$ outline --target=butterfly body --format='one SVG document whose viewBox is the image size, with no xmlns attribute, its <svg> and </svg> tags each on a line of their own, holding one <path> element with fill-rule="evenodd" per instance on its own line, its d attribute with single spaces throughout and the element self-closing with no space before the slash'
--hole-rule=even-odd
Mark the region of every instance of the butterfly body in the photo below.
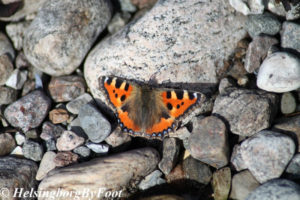
<svg viewBox="0 0 300 200">
<path fill-rule="evenodd" d="M 99 79 L 100 81 L 101 88 L 105 91 L 107 99 L 111 108 L 115 111 L 120 127 L 126 132 L 134 136 L 141 136 L 149 138 L 158 138 L 160 139 L 166 136 L 177 127 L 179 119 L 201 101 L 201 93 L 190 92 L 183 90 L 160 88 L 153 87 L 148 85 L 131 81 L 117 77 L 109 76 L 105 76 Z"/>
</svg>

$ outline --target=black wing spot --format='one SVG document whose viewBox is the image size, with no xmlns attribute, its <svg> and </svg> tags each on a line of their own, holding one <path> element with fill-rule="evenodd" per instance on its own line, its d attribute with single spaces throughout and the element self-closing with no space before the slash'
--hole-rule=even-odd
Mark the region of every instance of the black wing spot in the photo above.
<svg viewBox="0 0 300 200">
<path fill-rule="evenodd" d="M 121 97 L 121 101 L 124 101 L 126 99 L 126 95 L 122 95 Z"/>
<path fill-rule="evenodd" d="M 188 92 L 189 99 L 192 100 L 195 98 L 194 93 L 190 92 Z"/>
<path fill-rule="evenodd" d="M 125 85 L 125 89 L 124 87 L 125 91 L 128 91 L 129 87 L 129 84 L 127 82 Z"/>
<path fill-rule="evenodd" d="M 113 90 L 113 93 L 115 93 L 115 90 Z"/>
<path fill-rule="evenodd" d="M 122 86 L 123 81 L 119 79 L 116 79 L 116 83 L 115 86 L 116 88 L 120 88 L 121 84 Z"/>
<path fill-rule="evenodd" d="M 128 112 L 129 111 L 129 107 L 128 104 L 125 103 L 121 108 L 123 112 Z"/>
<path fill-rule="evenodd" d="M 182 91 L 175 91 L 177 98 L 178 99 L 183 99 L 183 96 L 184 92 Z"/>
<path fill-rule="evenodd" d="M 169 103 L 168 102 L 167 107 L 169 110 L 172 110 L 173 106 Z"/>
<path fill-rule="evenodd" d="M 166 112 L 162 112 L 162 117 L 166 119 L 170 118 L 169 114 Z"/>
<path fill-rule="evenodd" d="M 115 94 L 115 98 L 118 98 L 118 94 Z"/>
<path fill-rule="evenodd" d="M 184 104 L 184 102 L 181 102 L 182 107 Z"/>
<path fill-rule="evenodd" d="M 181 108 L 180 107 L 179 103 L 178 105 L 177 103 L 177 109 Z"/>
<path fill-rule="evenodd" d="M 110 77 L 109 77 L 108 78 L 106 81 L 106 82 L 109 86 L 112 82 L 112 78 Z"/>
<path fill-rule="evenodd" d="M 171 97 L 171 91 L 167 91 L 167 96 L 166 94 L 167 99 L 170 99 Z"/>
</svg>

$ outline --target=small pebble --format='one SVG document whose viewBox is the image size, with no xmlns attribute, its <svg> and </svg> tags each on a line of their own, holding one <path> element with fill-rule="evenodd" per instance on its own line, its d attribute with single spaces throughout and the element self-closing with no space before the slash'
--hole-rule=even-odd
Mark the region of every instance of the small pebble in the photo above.
<svg viewBox="0 0 300 200">
<path fill-rule="evenodd" d="M 127 23 L 131 16 L 129 13 L 116 13 L 111 20 L 108 26 L 108 30 L 110 34 L 114 34 L 115 33 L 124 27 Z"/>
<path fill-rule="evenodd" d="M 11 103 L 17 100 L 17 93 L 18 95 L 17 91 L 11 88 L 3 86 L 0 86 L 0 105 L 6 105 Z"/>
<path fill-rule="evenodd" d="M 272 54 L 265 59 L 260 67 L 259 72 L 257 78 L 257 85 L 259 88 L 267 91 L 280 93 L 284 92 L 288 92 L 296 89 L 300 87 L 300 59 L 292 54 L 285 52 L 277 52 Z"/>
<path fill-rule="evenodd" d="M 20 146 L 18 146 L 14 149 L 13 150 L 11 153 L 11 155 L 20 156 L 24 156 L 22 147 Z"/>
<path fill-rule="evenodd" d="M 0 56 L 7 54 L 10 59 L 13 60 L 15 57 L 15 52 L 12 45 L 9 40 L 4 33 L 0 32 Z"/>
<path fill-rule="evenodd" d="M 281 99 L 281 104 L 280 108 L 282 113 L 285 114 L 289 114 L 295 112 L 297 105 L 295 97 L 289 92 L 282 94 Z"/>
<path fill-rule="evenodd" d="M 279 15 L 277 16 L 285 17 L 286 15 L 286 11 L 281 1 L 273 0 L 268 0 L 267 5 L 267 9 L 274 14 Z"/>
<path fill-rule="evenodd" d="M 55 139 L 49 139 L 45 141 L 46 147 L 48 152 L 49 151 L 53 151 L 57 150 L 56 146 L 56 142 Z"/>
<path fill-rule="evenodd" d="M 55 102 L 63 102 L 70 101 L 76 98 L 85 93 L 86 87 L 86 86 L 85 82 L 83 78 L 79 76 L 62 76 L 58 77 L 52 77 L 50 82 L 48 86 L 49 91 L 52 98 Z"/>
<path fill-rule="evenodd" d="M 93 99 L 90 94 L 86 93 L 83 94 L 67 103 L 66 106 L 67 110 L 72 113 L 74 114 L 78 114 L 81 107 L 86 104 L 92 101 L 93 101 Z"/>
<path fill-rule="evenodd" d="M 15 137 L 15 138 L 17 145 L 22 145 L 25 141 L 26 139 L 24 135 L 19 132 L 16 132 Z"/>
<path fill-rule="evenodd" d="M 69 151 L 65 151 L 67 152 L 58 152 L 55 157 L 54 160 L 54 162 L 55 166 L 59 167 L 63 167 L 69 165 L 73 163 L 76 163 L 78 159 L 78 155 L 73 153 Z"/>
<path fill-rule="evenodd" d="M 84 104 L 86 105 L 82 106 L 79 112 L 78 117 L 79 118 L 81 127 L 85 132 L 88 136 L 91 141 L 95 143 L 99 143 L 106 139 L 110 133 L 111 131 L 111 125 L 110 123 L 96 107 L 90 104 Z"/>
<path fill-rule="evenodd" d="M 214 199 L 217 200 L 224 200 L 228 199 L 229 191 L 230 193 L 231 183 L 231 172 L 229 167 L 225 167 L 225 168 L 220 169 L 213 173 L 212 184 L 213 189 L 214 193 Z"/>
<path fill-rule="evenodd" d="M 161 178 L 162 174 L 159 170 L 156 170 L 154 171 L 150 174 L 148 175 L 139 183 L 138 188 L 142 190 L 146 190 L 147 189 L 155 186 L 158 185 L 162 184 L 166 182 L 165 180 Z"/>
<path fill-rule="evenodd" d="M 64 131 L 61 136 L 57 139 L 57 143 L 56 145 L 58 150 L 61 151 L 70 151 L 84 143 L 84 138 L 77 136 L 74 132 L 70 131 Z"/>
<path fill-rule="evenodd" d="M 132 140 L 130 135 L 128 134 L 123 133 L 121 129 L 119 127 L 115 129 L 105 140 L 105 142 L 114 148 L 120 146 L 124 144 L 130 144 L 131 140 Z"/>
<path fill-rule="evenodd" d="M 23 151 L 24 157 L 30 159 L 34 161 L 40 161 L 42 159 L 44 152 L 43 147 L 38 143 L 30 140 L 26 140 L 24 144 L 23 145 Z"/>
<path fill-rule="evenodd" d="M 300 52 L 300 32 L 299 34 L 300 29 L 300 25 L 296 23 L 287 21 L 286 20 L 283 24 L 282 30 L 281 33 L 281 47 L 286 48 L 293 49 L 299 52 Z M 300 6 L 300 4 L 298 5 Z M 298 8 L 300 9 L 300 7 Z"/>
<path fill-rule="evenodd" d="M 147 8 L 151 8 L 157 1 L 158 0 L 131 0 L 131 3 L 140 9 Z"/>
<path fill-rule="evenodd" d="M 42 127 L 42 131 L 41 136 L 40 134 L 41 139 L 46 140 L 44 141 L 51 139 L 56 139 L 60 137 L 61 135 L 65 130 L 62 126 L 58 125 L 55 125 L 48 121 L 47 121 L 43 123 Z"/>
<path fill-rule="evenodd" d="M 0 156 L 4 156 L 9 154 L 13 151 L 16 146 L 16 144 L 14 138 L 10 135 L 12 134 L 6 133 L 1 133 L 0 136 Z"/>
<path fill-rule="evenodd" d="M 27 77 L 28 71 L 24 70 L 20 71 L 19 69 L 15 69 L 7 80 L 5 84 L 7 84 L 5 85 L 14 89 L 18 90 L 22 88 L 24 84 L 27 79 Z"/>
<path fill-rule="evenodd" d="M 134 12 L 136 11 L 136 7 L 131 3 L 131 0 L 119 0 L 121 8 L 122 11 L 125 12 Z"/>
<path fill-rule="evenodd" d="M 20 51 L 23 47 L 23 44 L 24 34 L 26 30 L 30 24 L 30 21 L 23 21 L 19 22 L 15 22 L 7 24 L 5 28 L 7 34 L 13 43 L 15 49 Z"/>
<path fill-rule="evenodd" d="M 292 2 L 289 2 L 290 8 L 287 12 L 286 15 L 286 19 L 291 21 L 292 20 L 296 20 L 300 18 L 299 9 L 300 11 L 300 3 L 296 1 Z"/>
<path fill-rule="evenodd" d="M 90 142 L 89 142 L 85 145 L 94 152 L 97 153 L 101 154 L 105 154 L 108 153 L 109 149 L 109 146 L 106 144 L 97 144 Z"/>
<path fill-rule="evenodd" d="M 26 138 L 31 139 L 36 139 L 40 136 L 37 135 L 39 135 L 37 131 L 37 129 L 31 129 L 25 132 L 25 134 Z"/>
<path fill-rule="evenodd" d="M 69 119 L 69 115 L 67 111 L 67 110 L 61 108 L 57 108 L 52 110 L 49 112 L 49 117 L 50 121 L 54 124 L 57 124 L 65 122 Z"/>
<path fill-rule="evenodd" d="M 76 147 L 73 151 L 75 153 L 85 158 L 90 156 L 91 152 L 91 151 L 88 147 L 82 146 L 78 146 L 80 147 Z"/>
<path fill-rule="evenodd" d="M 288 173 L 290 178 L 293 179 L 299 179 L 300 177 L 300 153 L 297 153 L 293 158 L 286 169 L 286 171 L 284 172 Z"/>
<path fill-rule="evenodd" d="M 5 55 L 0 55 L 0 86 L 5 85 L 6 82 L 13 72 L 14 69 L 13 64 L 11 60 L 8 55 L 4 54 Z"/>
<path fill-rule="evenodd" d="M 15 102 L 11 104 L 5 109 L 4 114 L 4 115 L 6 119 L 12 126 L 20 128 L 25 132 L 31 129 L 39 126 L 47 115 L 50 107 L 51 103 L 50 99 L 41 91 L 40 90 L 36 90 L 19 99 Z"/>
<path fill-rule="evenodd" d="M 36 180 L 42 180 L 47 174 L 49 172 L 55 168 L 56 166 L 55 161 L 54 163 L 55 156 L 56 158 L 56 153 L 52 151 L 47 151 L 44 155 L 40 163 L 36 176 Z"/>
</svg>

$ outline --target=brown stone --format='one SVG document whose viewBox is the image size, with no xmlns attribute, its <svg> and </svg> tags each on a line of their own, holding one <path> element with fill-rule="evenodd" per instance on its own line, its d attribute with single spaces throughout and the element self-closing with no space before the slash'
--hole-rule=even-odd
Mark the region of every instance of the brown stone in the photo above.
<svg viewBox="0 0 300 200">
<path fill-rule="evenodd" d="M 60 108 L 56 108 L 58 109 L 54 109 L 49 112 L 49 118 L 52 123 L 55 124 L 61 123 L 67 121 L 69 119 L 69 115 L 67 111 L 67 110 Z"/>
</svg>

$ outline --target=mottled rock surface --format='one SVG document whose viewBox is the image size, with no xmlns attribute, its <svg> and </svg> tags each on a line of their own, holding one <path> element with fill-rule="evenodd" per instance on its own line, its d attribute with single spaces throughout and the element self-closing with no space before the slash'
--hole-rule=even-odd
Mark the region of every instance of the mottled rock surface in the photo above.
<svg viewBox="0 0 300 200">
<path fill-rule="evenodd" d="M 213 174 L 212 185 L 214 193 L 214 199 L 217 200 L 224 200 L 228 199 L 229 192 L 231 187 L 231 172 L 229 167 L 226 167 L 219 170 L 218 170 Z"/>
<path fill-rule="evenodd" d="M 12 152 L 13 150 L 16 146 L 16 144 L 14 138 L 10 135 L 12 134 L 6 133 L 1 133 L 0 136 L 0 156 L 4 156 Z"/>
</svg>

